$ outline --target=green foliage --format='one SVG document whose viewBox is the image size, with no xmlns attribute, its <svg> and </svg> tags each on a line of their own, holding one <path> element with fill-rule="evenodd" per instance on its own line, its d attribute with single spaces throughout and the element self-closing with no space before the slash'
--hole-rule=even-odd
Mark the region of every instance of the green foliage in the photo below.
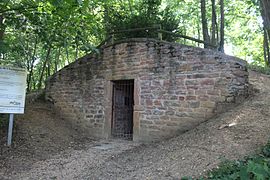
<svg viewBox="0 0 270 180">
<path fill-rule="evenodd" d="M 251 179 L 262 180 L 269 179 L 270 177 L 270 142 L 262 148 L 261 152 L 257 155 L 252 156 L 248 157 L 243 160 L 231 161 L 225 161 L 219 166 L 220 167 L 211 171 L 210 171 L 206 179 L 230 179 L 235 180 L 233 179 L 246 180 Z"/>
<path fill-rule="evenodd" d="M 124 0 L 120 1 L 116 0 L 109 0 L 103 1 L 91 0 L 0 0 L 0 65 L 8 65 L 24 67 L 29 71 L 28 86 L 29 91 L 44 87 L 44 81 L 55 72 L 87 53 L 97 51 L 96 47 L 107 37 L 110 32 L 135 28 L 142 28 L 160 25 L 162 29 L 193 37 L 198 39 L 202 39 L 200 0 Z M 225 1 L 225 35 L 226 45 L 232 49 L 232 53 L 225 48 L 225 53 L 231 53 L 246 60 L 254 65 L 264 66 L 263 53 L 262 45 L 263 41 L 262 27 L 258 0 L 246 0 L 242 1 Z M 150 30 L 146 31 L 128 32 L 116 35 L 116 39 L 139 37 L 158 38 L 158 33 Z M 202 45 L 185 39 L 176 39 L 169 35 L 163 34 L 163 39 L 189 45 L 202 47 Z M 207 17 L 210 27 L 211 15 L 211 0 L 206 0 Z M 219 1 L 216 1 L 215 7 L 219 15 Z M 221 24 L 217 19 L 217 28 Z"/>
<path fill-rule="evenodd" d="M 95 46 L 103 39 L 103 26 L 99 23 L 102 17 L 96 10 L 97 6 L 96 2 L 87 0 L 82 1 L 66 0 L 18 0 L 10 1 L 0 2 L 0 64 L 26 68 L 31 74 L 28 80 L 28 90 L 33 90 L 40 87 L 44 87 L 44 81 L 55 72 L 84 54 L 95 50 Z M 4 36 L 1 36 L 1 31 L 4 31 Z"/>
<path fill-rule="evenodd" d="M 174 13 L 168 5 L 164 10 L 160 10 L 161 0 L 142 0 L 138 2 L 132 7 L 122 6 L 120 5 L 119 9 L 116 3 L 115 6 L 110 6 L 110 10 L 105 6 L 105 11 L 107 12 L 107 16 L 105 16 L 105 22 L 107 26 L 106 29 L 107 33 L 113 32 L 121 30 L 140 28 L 151 27 L 159 27 L 165 30 L 172 32 L 178 32 L 179 30 L 178 26 L 179 22 L 175 17 Z M 125 32 L 115 36 L 116 39 L 132 38 L 143 37 L 153 38 L 157 38 L 158 36 L 157 32 L 152 30 L 147 31 Z M 162 39 L 169 41 L 174 41 L 175 39 L 169 35 L 165 35 Z"/>
</svg>

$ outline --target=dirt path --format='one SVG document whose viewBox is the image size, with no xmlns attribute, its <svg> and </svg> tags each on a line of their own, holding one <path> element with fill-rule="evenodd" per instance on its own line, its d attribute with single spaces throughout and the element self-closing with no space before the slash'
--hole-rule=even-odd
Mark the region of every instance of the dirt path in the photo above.
<svg viewBox="0 0 270 180">
<path fill-rule="evenodd" d="M 233 159 L 240 158 L 255 151 L 268 140 L 270 133 L 270 77 L 252 72 L 250 74 L 250 82 L 261 91 L 239 106 L 225 113 L 202 124 L 195 129 L 179 136 L 163 142 L 144 145 L 126 141 L 113 140 L 109 141 L 102 141 L 87 139 L 80 139 L 82 136 L 75 131 L 71 133 L 68 130 L 73 127 L 65 127 L 59 132 L 65 132 L 64 134 L 60 133 L 57 137 L 68 137 L 58 144 L 57 138 L 55 141 L 41 142 L 40 151 L 32 150 L 27 151 L 23 149 L 20 155 L 16 155 L 16 150 L 13 158 L 3 158 L 3 153 L 0 158 L 0 179 L 178 179 L 183 176 L 198 176 L 208 170 L 215 167 L 224 159 Z M 27 163 L 21 168 L 21 164 L 20 160 L 26 159 L 28 157 L 33 157 L 26 160 Z M 25 156 L 25 152 L 32 151 L 34 155 Z M 46 132 L 52 132 L 48 130 L 43 133 L 44 138 L 48 140 Z M 52 147 L 42 150 L 51 143 Z M 74 145 L 70 145 L 70 142 L 78 142 Z M 43 153 L 45 154 L 43 158 L 38 157 Z M 7 164 L 1 167 L 1 163 Z M 28 143 L 25 138 L 24 143 Z M 31 150 L 34 146 L 29 146 Z M 19 147 L 17 151 L 22 150 Z M 14 153 L 14 150 L 8 151 Z M 48 125 L 48 129 L 52 126 Z"/>
</svg>

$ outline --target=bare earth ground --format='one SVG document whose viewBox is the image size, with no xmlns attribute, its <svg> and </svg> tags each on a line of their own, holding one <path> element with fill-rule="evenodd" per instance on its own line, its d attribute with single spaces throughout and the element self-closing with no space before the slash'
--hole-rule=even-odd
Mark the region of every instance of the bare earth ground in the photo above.
<svg viewBox="0 0 270 180">
<path fill-rule="evenodd" d="M 40 103 L 36 103 L 29 106 L 24 116 L 17 117 L 15 131 L 14 144 L 12 148 L 6 147 L 4 134 L 0 132 L 0 179 L 178 179 L 183 176 L 199 176 L 206 171 L 215 167 L 224 159 L 237 159 L 253 153 L 262 145 L 268 141 L 270 132 L 270 77 L 254 72 L 250 72 L 250 81 L 260 92 L 249 98 L 242 104 L 200 125 L 196 128 L 172 139 L 157 143 L 147 144 L 140 144 L 129 141 L 117 140 L 95 140 L 66 124 L 63 119 L 59 119 L 49 104 Z"/>
</svg>

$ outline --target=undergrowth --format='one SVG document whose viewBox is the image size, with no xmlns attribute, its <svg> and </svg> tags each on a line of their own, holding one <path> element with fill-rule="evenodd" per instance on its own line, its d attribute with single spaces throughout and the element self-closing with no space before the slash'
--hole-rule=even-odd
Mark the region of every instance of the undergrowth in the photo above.
<svg viewBox="0 0 270 180">
<path fill-rule="evenodd" d="M 270 67 L 265 67 L 254 65 L 248 64 L 248 69 L 258 72 L 262 73 L 263 74 L 270 75 Z"/>
<path fill-rule="evenodd" d="M 213 180 L 263 180 L 270 179 L 270 140 L 262 149 L 258 154 L 252 156 L 246 157 L 246 158 L 242 160 L 230 161 L 225 161 L 218 166 L 220 167 L 209 172 L 208 173 L 206 177 L 202 177 L 198 179 L 200 180 L 204 180 L 208 179 Z M 181 179 L 184 180 L 193 180 L 193 178 L 189 177 L 185 177 Z"/>
</svg>

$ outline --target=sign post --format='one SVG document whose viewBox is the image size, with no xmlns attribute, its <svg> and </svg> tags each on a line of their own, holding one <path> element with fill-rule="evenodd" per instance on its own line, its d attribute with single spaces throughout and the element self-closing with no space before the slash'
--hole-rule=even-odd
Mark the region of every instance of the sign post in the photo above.
<svg viewBox="0 0 270 180">
<path fill-rule="evenodd" d="M 7 145 L 10 146 L 12 142 L 12 135 L 14 118 L 14 114 L 24 114 L 25 98 L 27 84 L 26 81 L 27 76 L 27 72 L 25 69 L 0 66 L 0 113 L 3 113 L 10 114 L 9 121 L 8 136 Z"/>
<path fill-rule="evenodd" d="M 10 146 L 12 142 L 12 136 L 13 128 L 14 114 L 10 114 L 9 119 L 8 135 L 8 138 L 7 145 Z"/>
</svg>

